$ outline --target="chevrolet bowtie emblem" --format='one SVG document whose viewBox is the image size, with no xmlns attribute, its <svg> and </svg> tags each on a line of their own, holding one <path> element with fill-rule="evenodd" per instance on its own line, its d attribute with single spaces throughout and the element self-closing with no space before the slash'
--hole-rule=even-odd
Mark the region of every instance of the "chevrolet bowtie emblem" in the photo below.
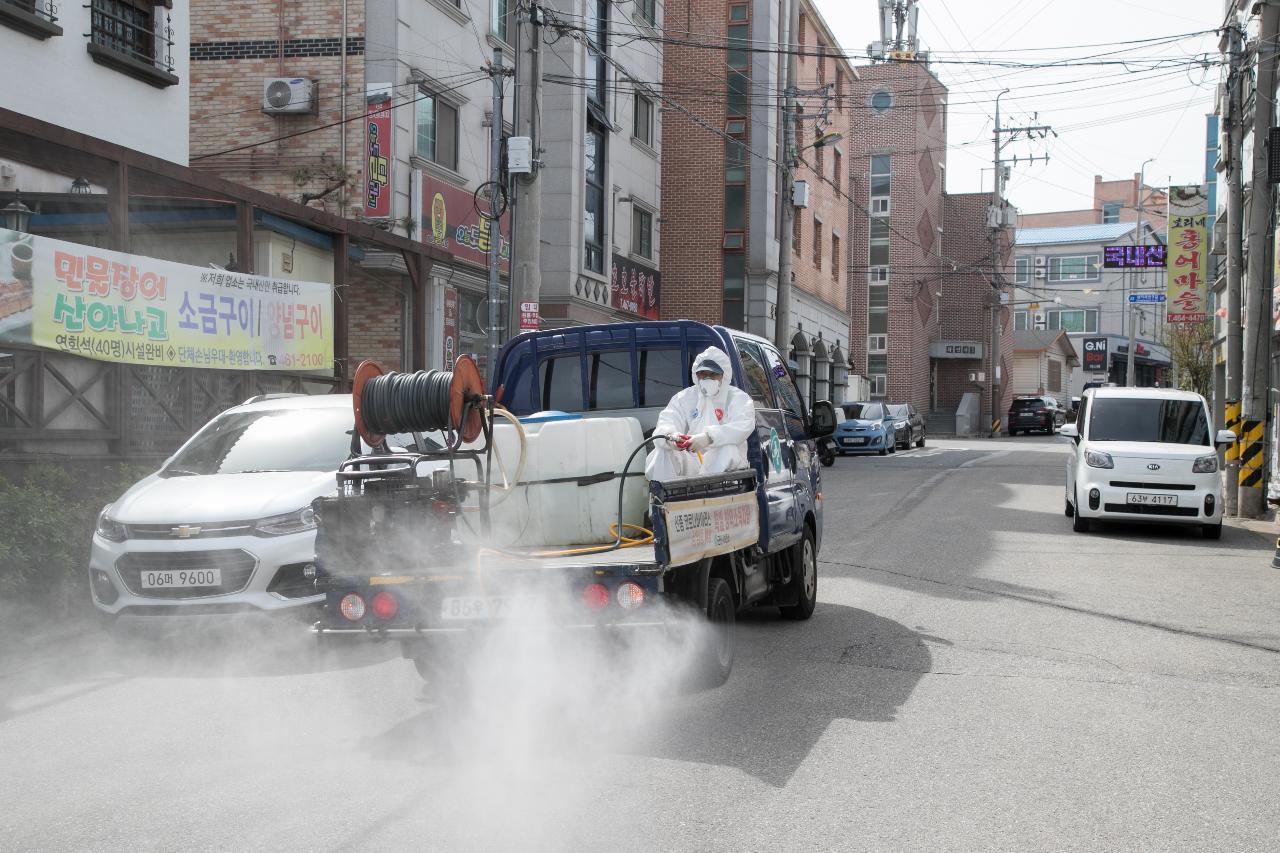
<svg viewBox="0 0 1280 853">
<path fill-rule="evenodd" d="M 194 536 L 198 536 L 202 532 L 202 528 L 198 526 L 183 525 L 171 528 L 171 535 L 178 538 L 189 538 Z"/>
</svg>

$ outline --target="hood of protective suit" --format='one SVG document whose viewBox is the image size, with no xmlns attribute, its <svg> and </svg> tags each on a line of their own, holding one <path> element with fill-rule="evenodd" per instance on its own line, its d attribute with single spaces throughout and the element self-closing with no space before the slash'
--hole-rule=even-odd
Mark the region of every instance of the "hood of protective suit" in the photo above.
<svg viewBox="0 0 1280 853">
<path fill-rule="evenodd" d="M 719 396 L 723 396 L 732 384 L 733 376 L 733 370 L 731 361 L 728 355 L 719 348 L 713 346 L 704 350 L 695 357 L 691 371 L 694 388 L 698 387 L 697 367 L 703 361 L 709 359 L 715 362 L 720 368 L 723 375 L 721 389 Z"/>
</svg>

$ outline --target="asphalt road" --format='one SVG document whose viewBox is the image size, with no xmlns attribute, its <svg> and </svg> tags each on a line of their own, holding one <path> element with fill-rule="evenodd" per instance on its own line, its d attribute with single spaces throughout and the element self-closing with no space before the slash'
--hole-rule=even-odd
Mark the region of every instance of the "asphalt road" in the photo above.
<svg viewBox="0 0 1280 853">
<path fill-rule="evenodd" d="M 1003 441 L 945 442 L 884 458 L 843 458 L 825 472 L 826 532 L 820 555 L 819 607 L 810 622 L 793 624 L 761 612 L 741 616 L 737 667 L 723 688 L 691 695 L 670 690 L 662 677 L 677 648 L 643 647 L 602 663 L 580 648 L 536 640 L 496 651 L 473 650 L 475 679 L 452 697 L 423 691 L 411 664 L 382 647 L 322 655 L 294 623 L 204 624 L 166 631 L 149 623 L 112 634 L 77 635 L 2 659 L 0 677 L 0 848 L 7 850 L 588 850 L 691 851 L 798 850 L 1275 850 L 1280 831 L 1280 572 L 1270 569 L 1272 539 L 1233 527 L 1216 543 L 1174 528 L 1122 527 L 1075 535 L 1062 511 L 1063 446 L 1053 439 Z"/>
</svg>

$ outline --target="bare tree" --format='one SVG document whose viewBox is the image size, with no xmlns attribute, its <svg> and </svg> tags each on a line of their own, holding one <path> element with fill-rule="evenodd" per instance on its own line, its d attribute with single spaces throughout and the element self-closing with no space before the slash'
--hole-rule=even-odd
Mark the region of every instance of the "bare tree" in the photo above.
<svg viewBox="0 0 1280 853">
<path fill-rule="evenodd" d="M 1169 348 L 1172 363 L 1181 388 L 1193 391 L 1207 397 L 1212 395 L 1214 327 L 1210 320 L 1202 323 L 1165 324 L 1164 344 Z"/>
</svg>

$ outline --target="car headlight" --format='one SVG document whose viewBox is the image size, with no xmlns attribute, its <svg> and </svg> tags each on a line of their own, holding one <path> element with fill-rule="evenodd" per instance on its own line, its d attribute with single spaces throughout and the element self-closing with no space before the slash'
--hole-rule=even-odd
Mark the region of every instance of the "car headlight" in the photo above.
<svg viewBox="0 0 1280 853">
<path fill-rule="evenodd" d="M 1218 458 L 1215 454 L 1197 458 L 1194 462 L 1192 472 L 1197 474 L 1206 473 L 1215 473 L 1218 469 Z"/>
<path fill-rule="evenodd" d="M 1093 450 L 1088 450 L 1085 454 L 1085 463 L 1091 467 L 1107 469 L 1114 468 L 1113 460 L 1111 456 L 1104 452 Z"/>
<path fill-rule="evenodd" d="M 317 526 L 316 514 L 312 508 L 308 506 L 300 510 L 262 519 L 256 522 L 254 529 L 256 534 L 268 536 L 278 536 L 287 535 L 313 529 Z"/>
<path fill-rule="evenodd" d="M 127 538 L 127 528 L 119 522 L 111 518 L 108 513 L 113 505 L 105 505 L 99 514 L 95 527 L 95 534 L 108 541 L 115 542 L 124 542 Z"/>
</svg>

